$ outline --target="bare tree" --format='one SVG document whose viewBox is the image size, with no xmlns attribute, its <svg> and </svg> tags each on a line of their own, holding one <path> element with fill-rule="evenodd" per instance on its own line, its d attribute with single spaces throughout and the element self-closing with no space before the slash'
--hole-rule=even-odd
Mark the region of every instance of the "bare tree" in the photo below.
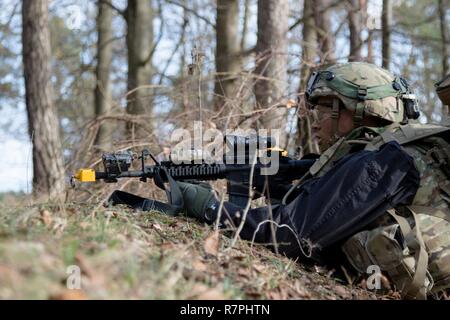
<svg viewBox="0 0 450 320">
<path fill-rule="evenodd" d="M 152 71 L 152 66 L 151 62 L 153 53 L 153 20 L 152 4 L 151 0 L 128 0 L 128 5 L 125 14 L 127 25 L 127 31 L 126 40 L 128 52 L 128 80 L 127 87 L 129 91 L 127 99 L 127 111 L 129 114 L 140 115 L 144 114 L 148 115 L 152 115 L 152 101 L 151 97 L 152 91 L 149 87 L 151 83 Z M 128 126 L 132 138 L 141 138 L 147 135 L 151 127 L 133 129 L 133 125 Z"/>
<path fill-rule="evenodd" d="M 446 8 L 448 8 L 448 0 L 439 0 L 439 8 L 440 24 L 442 43 L 442 62 L 443 76 L 447 75 L 449 71 L 450 46 L 449 38 L 448 23 L 446 17 Z"/>
<path fill-rule="evenodd" d="M 24 0 L 22 4 L 22 34 L 25 93 L 30 137 L 33 145 L 33 194 L 42 195 L 54 199 L 59 199 L 63 196 L 64 188 L 64 165 L 60 139 L 58 118 L 53 101 L 53 94 L 51 82 L 50 51 L 50 38 L 48 22 L 48 0 Z"/>
<path fill-rule="evenodd" d="M 368 30 L 368 34 L 366 42 L 367 42 L 367 62 L 372 63 L 374 63 L 373 43 L 374 41 L 374 29 L 372 28 Z"/>
<path fill-rule="evenodd" d="M 235 96 L 237 75 L 241 67 L 239 54 L 240 50 L 239 31 L 239 0 L 217 0 L 216 27 L 216 49 L 215 58 L 216 68 L 215 97 L 215 111 L 221 111 L 230 110 L 230 105 L 226 102 Z M 227 103 L 228 107 L 224 108 Z"/>
<path fill-rule="evenodd" d="M 304 99 L 304 94 L 308 78 L 311 72 L 314 61 L 316 57 L 317 47 L 316 43 L 318 38 L 323 40 L 326 34 L 322 34 L 323 36 L 317 38 L 315 21 L 321 20 L 317 11 L 314 7 L 321 6 L 323 5 L 322 0 L 315 4 L 313 0 L 304 0 L 303 19 L 303 29 L 302 34 L 303 38 L 302 45 L 302 61 L 300 74 L 299 101 L 299 110 L 297 122 L 297 145 L 301 146 L 302 153 L 318 153 L 318 145 L 312 140 L 311 123 L 311 119 L 307 111 Z M 324 29 L 323 32 L 327 32 Z"/>
<path fill-rule="evenodd" d="M 315 1 L 311 1 L 312 3 L 308 5 L 313 7 L 315 23 L 315 28 L 317 32 L 317 36 L 320 58 L 322 63 L 331 63 L 335 62 L 335 37 L 332 31 L 330 14 L 331 10 L 332 4 L 330 0 L 317 0 Z M 306 25 L 306 20 L 304 20 L 304 24 Z M 306 4 L 304 4 L 304 8 L 306 8 Z M 305 2 L 311 2 L 306 0 Z"/>
<path fill-rule="evenodd" d="M 315 21 L 314 10 L 314 6 L 316 5 L 313 0 L 304 0 L 303 19 L 303 27 L 302 34 L 303 38 L 302 43 L 302 63 L 301 67 L 300 92 L 303 92 L 305 89 L 307 80 L 312 66 L 316 57 L 317 47 L 317 37 Z"/>
<path fill-rule="evenodd" d="M 258 29 L 257 34 L 256 57 L 256 63 L 255 74 L 257 78 L 254 87 L 254 93 L 258 107 L 263 108 L 274 108 L 269 112 L 265 113 L 262 117 L 262 124 L 264 128 L 281 129 L 280 145 L 283 146 L 286 140 L 286 136 L 283 132 L 286 119 L 286 109 L 281 106 L 282 100 L 286 92 L 287 78 L 287 58 L 288 44 L 287 40 L 289 7 L 288 6 L 288 0 L 258 0 L 258 16 L 257 21 Z"/>
<path fill-rule="evenodd" d="M 391 39 L 392 17 L 392 4 L 391 0 L 383 0 L 382 17 L 382 67 L 388 69 L 389 69 L 391 60 Z"/>
<path fill-rule="evenodd" d="M 250 17 L 250 0 L 244 0 L 244 12 L 242 28 L 242 34 L 241 39 L 240 48 L 242 52 L 245 50 L 246 50 L 246 45 L 248 33 L 248 25 Z"/>
<path fill-rule="evenodd" d="M 363 43 L 361 32 L 362 34 L 363 24 L 362 22 L 363 20 L 362 3 L 360 3 L 365 0 L 347 0 L 348 10 L 348 19 L 350 35 L 350 52 L 348 60 L 351 61 L 362 61 L 362 56 L 361 52 Z"/>
<path fill-rule="evenodd" d="M 95 108 L 96 116 L 100 116 L 109 113 L 111 110 L 110 74 L 112 58 L 112 8 L 100 0 L 98 2 L 97 31 L 98 36 L 97 41 L 97 57 L 96 76 L 95 99 Z M 98 146 L 103 149 L 107 149 L 111 147 L 112 137 L 111 137 L 113 129 L 111 123 L 107 122 L 104 122 L 100 124 L 95 143 Z"/>
</svg>

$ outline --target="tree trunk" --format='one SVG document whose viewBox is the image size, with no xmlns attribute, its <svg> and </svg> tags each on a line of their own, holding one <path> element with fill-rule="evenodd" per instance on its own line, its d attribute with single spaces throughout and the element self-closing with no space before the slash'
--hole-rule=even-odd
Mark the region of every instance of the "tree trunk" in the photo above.
<svg viewBox="0 0 450 320">
<path fill-rule="evenodd" d="M 299 108 L 297 126 L 297 145 L 301 147 L 301 153 L 304 154 L 313 152 L 318 153 L 318 147 L 312 138 L 312 132 L 311 119 L 307 111 L 304 97 L 307 81 L 312 69 L 317 50 L 316 46 L 317 38 L 315 21 L 321 20 L 318 15 L 316 7 L 324 5 L 322 1 L 316 3 L 312 0 L 304 0 L 303 19 L 303 29 L 302 34 L 303 38 L 302 49 L 302 62 L 300 74 L 300 84 L 299 91 L 301 99 L 299 99 Z M 318 38 L 323 40 L 324 36 Z M 323 27 L 323 20 L 322 23 L 321 27 Z M 320 33 L 323 30 L 319 30 Z"/>
<path fill-rule="evenodd" d="M 349 9 L 348 12 L 348 19 L 350 35 L 350 52 L 348 60 L 351 61 L 362 61 L 361 49 L 362 51 L 362 39 L 361 35 L 362 31 L 362 8 L 360 0 L 348 0 Z"/>
<path fill-rule="evenodd" d="M 316 30 L 314 12 L 314 7 L 315 5 L 313 0 L 304 0 L 303 21 L 302 40 L 302 63 L 301 67 L 300 92 L 305 92 L 306 83 L 316 56 L 317 49 L 316 42 L 317 37 Z"/>
<path fill-rule="evenodd" d="M 250 15 L 250 11 L 249 13 L 250 7 L 250 0 L 245 0 L 244 3 L 244 10 L 243 23 L 241 40 L 240 44 L 240 48 L 241 52 L 245 51 L 246 50 L 247 42 L 248 26 Z"/>
<path fill-rule="evenodd" d="M 237 76 L 241 67 L 239 55 L 240 50 L 239 31 L 239 0 L 217 0 L 216 31 L 216 50 L 215 54 L 216 72 L 217 72 L 215 84 L 215 108 L 216 112 L 220 112 L 226 114 L 232 110 L 233 103 L 229 100 L 234 98 L 236 94 L 236 88 Z"/>
<path fill-rule="evenodd" d="M 97 55 L 96 78 L 97 79 L 95 91 L 95 108 L 96 116 L 101 116 L 110 113 L 112 107 L 111 103 L 110 80 L 110 72 L 112 57 L 112 11 L 111 7 L 99 0 L 98 5 L 97 30 L 98 34 L 97 45 Z M 113 128 L 110 122 L 107 120 L 102 123 L 101 122 L 97 135 L 95 144 L 99 147 L 104 150 L 110 149 L 112 145 L 112 136 Z"/>
<path fill-rule="evenodd" d="M 372 63 L 374 63 L 373 44 L 374 38 L 373 40 L 374 31 L 373 29 L 369 29 L 368 31 L 367 44 L 367 62 Z"/>
<path fill-rule="evenodd" d="M 392 4 L 391 0 L 383 0 L 382 17 L 382 67 L 386 69 L 390 69 L 391 55 L 391 39 L 392 17 Z"/>
<path fill-rule="evenodd" d="M 151 62 L 152 58 L 153 36 L 152 11 L 151 0 L 128 0 L 128 6 L 126 11 L 127 31 L 126 39 L 128 52 L 128 81 L 127 86 L 129 93 L 127 97 L 127 113 L 134 115 L 145 115 L 149 117 L 152 115 L 152 91 L 148 86 L 151 84 L 152 70 Z M 151 127 L 150 121 L 147 117 L 138 127 L 132 124 L 128 124 L 128 133 L 132 139 L 146 138 L 151 132 Z"/>
<path fill-rule="evenodd" d="M 318 52 L 320 52 L 321 63 L 325 63 L 326 64 L 335 62 L 335 38 L 332 32 L 330 13 L 330 9 L 325 9 L 330 7 L 332 1 L 328 0 L 322 0 L 310 1 L 306 0 L 305 2 L 311 2 L 311 6 L 313 7 L 315 23 L 315 27 L 317 31 L 317 35 L 319 48 Z"/>
<path fill-rule="evenodd" d="M 64 194 L 64 166 L 59 131 L 59 123 L 55 107 L 53 103 L 53 95 L 51 81 L 51 69 L 50 38 L 48 22 L 48 0 L 24 0 L 22 6 L 22 36 L 25 91 L 29 128 L 29 133 L 33 146 L 33 192 L 35 196 L 49 197 L 51 199 L 61 199 Z"/>
<path fill-rule="evenodd" d="M 448 23 L 446 17 L 446 9 L 448 6 L 448 0 L 439 0 L 439 8 L 440 24 L 442 43 L 442 60 L 443 76 L 447 75 L 449 72 L 450 44 L 449 39 Z"/>
<path fill-rule="evenodd" d="M 286 142 L 285 126 L 286 120 L 286 108 L 282 106 L 287 87 L 287 61 L 288 43 L 287 39 L 289 10 L 288 5 L 288 0 L 259 0 L 258 5 L 256 59 L 255 75 L 257 78 L 254 86 L 254 90 L 257 106 L 260 108 L 273 108 L 273 110 L 263 115 L 261 120 L 262 126 L 266 129 L 280 129 L 281 133 L 279 141 L 280 146 L 284 146 Z"/>
</svg>

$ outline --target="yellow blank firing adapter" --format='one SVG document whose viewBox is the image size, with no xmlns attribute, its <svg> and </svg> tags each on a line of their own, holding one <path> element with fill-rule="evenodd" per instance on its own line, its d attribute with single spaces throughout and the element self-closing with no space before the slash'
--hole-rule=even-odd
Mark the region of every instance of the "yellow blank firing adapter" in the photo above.
<svg viewBox="0 0 450 320">
<path fill-rule="evenodd" d="M 95 182 L 96 180 L 95 171 L 92 169 L 81 169 L 75 174 L 74 178 L 80 181 L 81 182 Z"/>
<path fill-rule="evenodd" d="M 273 148 L 268 148 L 268 150 L 278 152 L 280 152 L 281 156 L 287 157 L 288 155 L 288 154 L 287 150 L 281 148 L 275 147 L 271 147 Z"/>
</svg>

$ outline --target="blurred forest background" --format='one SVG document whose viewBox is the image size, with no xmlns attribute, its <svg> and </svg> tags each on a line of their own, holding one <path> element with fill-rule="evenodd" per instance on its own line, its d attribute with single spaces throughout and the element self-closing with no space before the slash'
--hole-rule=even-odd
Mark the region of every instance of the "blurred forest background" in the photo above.
<svg viewBox="0 0 450 320">
<path fill-rule="evenodd" d="M 160 152 L 174 128 L 191 128 L 194 120 L 203 120 L 206 127 L 228 128 L 245 127 L 271 127 L 284 129 L 287 137 L 285 144 L 291 153 L 299 155 L 314 147 L 309 138 L 309 120 L 302 109 L 302 99 L 307 77 L 313 68 L 332 62 L 365 61 L 376 63 L 409 80 L 420 100 L 422 123 L 446 123 L 447 113 L 435 93 L 433 85 L 449 71 L 450 40 L 449 35 L 450 16 L 449 0 L 133 0 L 23 0 L 0 0 L 0 191 L 34 192 L 58 197 L 67 185 L 68 177 L 76 168 L 94 163 L 101 151 L 148 147 L 156 153 Z"/>
</svg>

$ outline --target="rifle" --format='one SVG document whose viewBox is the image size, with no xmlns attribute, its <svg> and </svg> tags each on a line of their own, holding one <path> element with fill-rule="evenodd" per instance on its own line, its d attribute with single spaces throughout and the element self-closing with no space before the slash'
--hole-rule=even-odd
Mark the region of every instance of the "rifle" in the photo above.
<svg viewBox="0 0 450 320">
<path fill-rule="evenodd" d="M 268 137 L 258 137 L 226 136 L 225 138 L 230 151 L 225 154 L 221 163 L 208 163 L 204 160 L 198 161 L 192 160 L 181 163 L 176 163 L 172 160 L 159 162 L 148 150 L 142 150 L 140 157 L 130 151 L 102 154 L 103 171 L 95 171 L 91 169 L 80 169 L 74 178 L 82 182 L 93 182 L 99 180 L 103 180 L 108 183 L 115 183 L 122 178 L 138 178 L 144 182 L 152 178 L 157 186 L 165 190 L 164 183 L 174 180 L 193 183 L 223 179 L 227 179 L 227 193 L 229 197 L 228 201 L 240 207 L 244 208 L 248 202 L 250 182 L 250 174 L 253 166 L 253 180 L 251 184 L 254 190 L 253 199 L 259 198 L 267 192 L 270 196 L 272 203 L 279 203 L 290 188 L 293 181 L 301 178 L 309 169 L 316 159 L 295 160 L 286 156 L 286 152 L 272 147 L 275 139 Z M 253 157 L 250 152 L 251 146 L 255 143 L 261 151 L 263 144 L 266 149 L 267 155 L 271 158 L 277 151 L 278 161 L 278 172 L 273 175 L 262 175 L 262 170 L 267 169 L 268 163 L 259 156 Z M 140 160 L 140 170 L 129 170 L 135 160 Z M 155 165 L 146 165 L 144 160 L 149 157 L 154 161 Z M 239 154 L 238 150 L 244 151 Z"/>
</svg>

